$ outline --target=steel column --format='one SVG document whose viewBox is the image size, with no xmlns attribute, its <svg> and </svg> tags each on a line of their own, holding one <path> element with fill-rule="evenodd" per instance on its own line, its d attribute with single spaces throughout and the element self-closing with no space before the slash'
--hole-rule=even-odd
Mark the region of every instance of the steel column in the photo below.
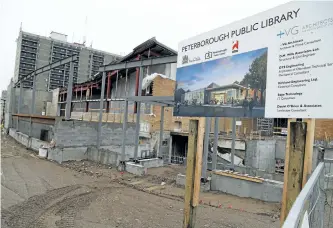
<svg viewBox="0 0 333 228">
<path fill-rule="evenodd" d="M 162 147 L 163 137 L 164 133 L 163 135 L 164 127 L 164 106 L 161 106 L 161 111 L 160 126 L 159 144 L 159 148 L 157 156 L 159 158 L 163 157 L 162 156 L 161 151 Z"/>
<path fill-rule="evenodd" d="M 128 120 L 128 102 L 126 99 L 125 104 L 124 116 L 123 125 L 122 141 L 121 158 L 121 162 L 125 163 L 125 155 L 126 139 L 127 124 Z"/>
<path fill-rule="evenodd" d="M 70 65 L 69 79 L 67 87 L 67 97 L 66 101 L 65 116 L 65 120 L 69 120 L 71 116 L 71 109 L 72 97 L 72 93 L 73 79 L 74 69 L 73 62 L 71 62 Z"/>
<path fill-rule="evenodd" d="M 101 92 L 100 101 L 99 118 L 98 126 L 97 137 L 97 147 L 99 150 L 100 146 L 100 141 L 102 125 L 102 118 L 103 114 L 104 100 L 105 86 L 106 74 L 107 73 L 103 72 L 102 79 L 102 83 Z"/>
<path fill-rule="evenodd" d="M 20 82 L 19 97 L 18 102 L 17 113 L 20 114 L 21 114 L 22 101 L 23 97 L 22 98 L 23 90 L 23 81 Z M 19 132 L 19 116 L 17 116 L 17 129 Z"/>
<path fill-rule="evenodd" d="M 236 132 L 236 119 L 237 118 L 233 117 L 232 126 L 232 138 L 231 153 L 231 169 L 234 170 L 234 162 L 235 148 Z"/>
<path fill-rule="evenodd" d="M 141 107 L 141 103 L 139 100 L 137 103 L 136 123 L 135 140 L 134 157 L 134 161 L 137 161 L 138 159 L 138 151 L 139 141 L 140 127 L 140 123 Z M 143 67 L 140 67 L 139 79 L 138 92 L 138 97 L 141 97 L 142 85 L 143 71 Z"/>
<path fill-rule="evenodd" d="M 23 91 L 23 82 L 20 82 L 19 96 L 18 103 L 18 108 L 17 110 L 18 114 L 21 114 L 22 101 L 23 97 L 22 99 Z"/>
<path fill-rule="evenodd" d="M 218 140 L 219 124 L 219 118 L 217 117 L 215 117 L 214 135 L 214 137 L 213 151 L 212 164 L 212 170 L 216 170 L 217 160 L 217 152 Z"/>
<path fill-rule="evenodd" d="M 169 150 L 168 163 L 171 164 L 172 150 L 173 138 L 171 135 L 169 142 Z"/>
<path fill-rule="evenodd" d="M 36 76 L 34 72 L 33 77 L 33 81 L 32 98 L 30 111 L 30 115 L 36 114 L 35 113 L 35 105 L 36 89 Z M 31 125 L 33 125 L 31 115 L 30 118 L 29 133 L 29 137 L 32 137 L 32 130 L 33 126 Z"/>
<path fill-rule="evenodd" d="M 207 176 L 207 164 L 208 160 L 209 144 L 210 127 L 211 123 L 211 117 L 206 117 L 205 120 L 205 128 L 204 141 L 204 145 L 202 161 L 202 175 L 201 175 L 204 180 L 206 180 Z"/>
<path fill-rule="evenodd" d="M 33 78 L 33 84 L 32 97 L 31 108 L 30 112 L 31 111 L 30 113 L 31 115 L 35 114 L 35 105 L 36 89 L 36 76 L 34 73 Z"/>
</svg>

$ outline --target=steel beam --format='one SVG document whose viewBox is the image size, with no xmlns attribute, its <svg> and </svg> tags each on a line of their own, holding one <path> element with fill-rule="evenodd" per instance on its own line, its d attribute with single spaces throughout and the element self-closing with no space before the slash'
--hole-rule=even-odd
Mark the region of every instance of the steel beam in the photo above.
<svg viewBox="0 0 333 228">
<path fill-rule="evenodd" d="M 237 118 L 233 117 L 232 126 L 232 138 L 231 153 L 231 169 L 234 170 L 234 162 L 235 148 L 236 132 L 236 119 Z"/>
<path fill-rule="evenodd" d="M 101 92 L 100 101 L 99 118 L 98 126 L 97 137 L 97 149 L 101 148 L 100 147 L 100 140 L 102 125 L 102 118 L 103 114 L 104 100 L 105 86 L 106 76 L 106 72 L 103 72 L 102 79 L 102 83 Z"/>
<path fill-rule="evenodd" d="M 159 158 L 163 157 L 162 156 L 161 150 L 162 148 L 163 137 L 164 133 L 163 135 L 164 131 L 164 106 L 162 106 L 161 109 L 160 125 L 160 129 L 159 144 L 159 148 L 157 156 Z"/>
<path fill-rule="evenodd" d="M 137 161 L 138 159 L 138 149 L 139 143 L 140 129 L 140 125 L 141 107 L 141 103 L 139 100 L 137 103 L 136 124 L 135 139 L 134 157 L 134 161 Z M 140 67 L 139 80 L 139 84 L 138 97 L 141 97 L 142 86 L 143 72 L 143 67 Z"/>
<path fill-rule="evenodd" d="M 71 111 L 72 97 L 72 93 L 73 79 L 74 69 L 73 62 L 71 62 L 70 65 L 69 79 L 67 89 L 67 97 L 66 101 L 65 116 L 65 120 L 69 120 L 71 116 Z"/>
<path fill-rule="evenodd" d="M 138 102 L 140 101 L 144 103 L 157 104 L 155 105 L 164 106 L 174 106 L 174 97 L 172 96 L 130 96 L 132 97 L 127 97 L 127 100 L 130 101 Z"/>
<path fill-rule="evenodd" d="M 217 152 L 218 140 L 219 124 L 219 118 L 217 117 L 215 117 L 214 135 L 214 137 L 213 151 L 212 164 L 212 170 L 216 170 L 217 160 Z"/>
<path fill-rule="evenodd" d="M 177 61 L 177 56 L 168 56 L 166 57 L 152 58 L 144 60 L 134 61 L 127 62 L 121 63 L 113 64 L 102 66 L 99 68 L 99 72 L 112 71 L 116 70 L 120 70 L 134 68 L 147 66 L 165 64 L 172 63 L 176 63 Z"/>
<path fill-rule="evenodd" d="M 211 117 L 206 117 L 205 120 L 205 126 L 204 143 L 204 147 L 202 161 L 202 177 L 205 181 L 207 177 L 207 164 L 208 160 L 209 144 L 210 127 L 211 123 Z"/>
<path fill-rule="evenodd" d="M 78 61 L 79 56 L 78 55 L 74 55 L 69 57 L 58 61 L 47 65 L 33 71 L 28 74 L 16 82 L 15 87 L 22 81 L 23 81 L 33 76 L 34 75 L 38 75 L 42 73 L 46 72 L 54 68 L 58 67 L 67 63 L 70 63 L 74 61 Z"/>
</svg>

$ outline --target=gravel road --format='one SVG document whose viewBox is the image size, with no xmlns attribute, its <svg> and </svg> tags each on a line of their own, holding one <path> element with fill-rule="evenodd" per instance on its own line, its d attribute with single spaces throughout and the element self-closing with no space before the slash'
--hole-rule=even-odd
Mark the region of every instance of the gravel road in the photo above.
<svg viewBox="0 0 333 228">
<path fill-rule="evenodd" d="M 86 168 L 80 169 L 58 164 L 39 158 L 33 153 L 17 143 L 9 137 L 2 134 L 1 143 L 1 217 L 1 226 L 9 228 L 86 228 L 91 227 L 102 228 L 125 227 L 149 227 L 153 228 L 160 227 L 182 227 L 183 213 L 183 202 L 181 198 L 144 191 L 126 183 L 140 180 L 128 174 L 121 174 L 111 167 L 102 167 L 88 172 Z M 240 227 L 279 227 L 278 219 L 268 213 L 258 213 L 250 211 L 242 211 L 225 208 L 218 208 L 206 205 L 200 205 L 197 214 L 197 227 L 229 227 L 233 228 Z M 271 207 L 265 206 L 266 211 Z"/>
</svg>

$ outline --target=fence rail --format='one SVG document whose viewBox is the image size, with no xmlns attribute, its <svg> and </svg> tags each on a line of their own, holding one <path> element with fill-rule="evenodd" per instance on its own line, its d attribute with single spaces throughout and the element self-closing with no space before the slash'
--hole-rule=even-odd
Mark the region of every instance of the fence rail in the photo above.
<svg viewBox="0 0 333 228">
<path fill-rule="evenodd" d="M 319 228 L 333 228 L 333 199 L 332 195 L 333 189 L 333 159 L 325 159 L 324 162 L 320 162 L 314 171 L 299 195 L 293 205 L 283 225 L 283 228 L 298 228 L 302 227 Z"/>
</svg>

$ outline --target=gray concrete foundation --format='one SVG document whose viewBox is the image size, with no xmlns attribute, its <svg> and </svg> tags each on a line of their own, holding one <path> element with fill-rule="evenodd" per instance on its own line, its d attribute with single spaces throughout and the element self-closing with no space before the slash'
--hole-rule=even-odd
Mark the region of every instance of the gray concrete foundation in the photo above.
<svg viewBox="0 0 333 228">
<path fill-rule="evenodd" d="M 257 199 L 268 202 L 281 202 L 283 186 L 283 182 L 265 179 L 262 183 L 259 183 L 247 180 L 246 180 L 215 174 L 213 172 L 211 182 L 211 190 L 218 191 L 241 197 L 245 197 Z"/>
<path fill-rule="evenodd" d="M 139 176 L 143 176 L 147 174 L 147 168 L 146 168 L 143 166 L 139 164 L 137 164 L 133 162 L 126 162 L 126 171 L 132 174 Z"/>
<path fill-rule="evenodd" d="M 163 166 L 163 160 L 158 158 L 154 158 L 150 159 L 145 159 L 139 160 L 139 164 L 146 168 L 152 168 L 159 167 Z"/>
<path fill-rule="evenodd" d="M 185 187 L 186 181 L 186 175 L 180 174 L 178 174 L 176 178 L 176 185 L 177 185 L 181 187 Z M 210 191 L 211 189 L 210 185 L 211 185 L 209 180 L 205 183 L 201 183 L 200 190 L 204 192 L 206 191 Z"/>
<path fill-rule="evenodd" d="M 45 146 L 46 146 L 50 143 L 34 138 L 32 138 L 27 135 L 17 131 L 13 128 L 10 128 L 9 131 L 9 135 L 13 138 L 18 142 L 26 147 L 38 152 L 40 147 Z"/>
</svg>

